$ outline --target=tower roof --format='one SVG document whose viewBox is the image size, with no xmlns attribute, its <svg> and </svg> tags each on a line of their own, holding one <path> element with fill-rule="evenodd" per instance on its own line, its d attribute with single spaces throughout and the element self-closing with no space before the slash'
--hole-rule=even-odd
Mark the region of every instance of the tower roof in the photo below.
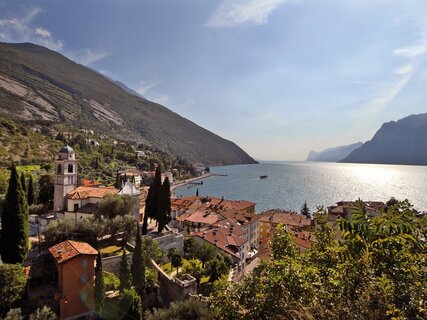
<svg viewBox="0 0 427 320">
<path fill-rule="evenodd" d="M 66 145 L 62 147 L 59 151 L 59 153 L 75 154 L 73 153 L 75 153 L 73 149 L 70 146 Z"/>
</svg>

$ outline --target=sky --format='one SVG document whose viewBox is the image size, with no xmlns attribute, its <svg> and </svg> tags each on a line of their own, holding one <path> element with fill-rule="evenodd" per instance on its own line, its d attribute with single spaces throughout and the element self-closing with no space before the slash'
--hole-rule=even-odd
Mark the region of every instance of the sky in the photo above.
<svg viewBox="0 0 427 320">
<path fill-rule="evenodd" d="M 75 0 L 71 1 L 45 0 L 0 0 L 0 42 L 32 42 L 60 52 L 66 56 L 132 88 L 148 99 L 157 102 L 225 138 L 235 142 L 257 160 L 305 160 L 309 151 L 369 140 L 384 122 L 396 120 L 411 114 L 427 112 L 427 0 L 159 0 Z"/>
</svg>

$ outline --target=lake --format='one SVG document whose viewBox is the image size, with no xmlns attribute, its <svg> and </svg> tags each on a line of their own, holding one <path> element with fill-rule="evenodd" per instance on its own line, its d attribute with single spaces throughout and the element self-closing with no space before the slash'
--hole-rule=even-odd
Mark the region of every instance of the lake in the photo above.
<svg viewBox="0 0 427 320">
<path fill-rule="evenodd" d="M 209 195 L 231 199 L 252 201 L 257 203 L 256 208 L 257 212 L 275 208 L 299 211 L 305 200 L 312 212 L 318 205 L 329 206 L 341 200 L 355 200 L 359 198 L 366 201 L 371 200 L 386 201 L 392 197 L 402 200 L 409 199 L 416 209 L 427 211 L 427 166 L 382 165 L 372 164 L 354 164 L 303 162 L 263 162 L 259 164 L 212 167 L 210 172 L 227 176 L 214 176 L 203 180 L 203 185 L 189 185 L 178 188 L 175 192 L 176 196 L 185 196 L 194 195 L 198 187 L 200 197 Z M 263 175 L 268 175 L 267 179 L 259 179 Z"/>
</svg>

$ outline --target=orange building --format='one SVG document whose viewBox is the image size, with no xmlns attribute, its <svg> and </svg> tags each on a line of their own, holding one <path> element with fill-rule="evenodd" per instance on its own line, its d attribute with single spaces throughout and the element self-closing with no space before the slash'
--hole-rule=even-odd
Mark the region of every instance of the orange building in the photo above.
<svg viewBox="0 0 427 320">
<path fill-rule="evenodd" d="M 60 319 L 74 319 L 91 314 L 94 306 L 94 270 L 97 251 L 87 243 L 68 240 L 49 248 L 49 250 L 55 261 L 58 272 L 58 292 L 54 297 L 59 300 L 60 312 Z"/>
</svg>

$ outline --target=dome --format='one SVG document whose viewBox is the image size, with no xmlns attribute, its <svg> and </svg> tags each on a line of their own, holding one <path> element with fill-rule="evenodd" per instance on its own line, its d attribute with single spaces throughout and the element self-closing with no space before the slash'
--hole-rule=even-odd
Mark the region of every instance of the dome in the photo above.
<svg viewBox="0 0 427 320">
<path fill-rule="evenodd" d="M 59 153 L 75 154 L 74 153 L 74 151 L 70 146 L 66 145 L 67 146 L 63 146 L 59 151 Z"/>
</svg>

